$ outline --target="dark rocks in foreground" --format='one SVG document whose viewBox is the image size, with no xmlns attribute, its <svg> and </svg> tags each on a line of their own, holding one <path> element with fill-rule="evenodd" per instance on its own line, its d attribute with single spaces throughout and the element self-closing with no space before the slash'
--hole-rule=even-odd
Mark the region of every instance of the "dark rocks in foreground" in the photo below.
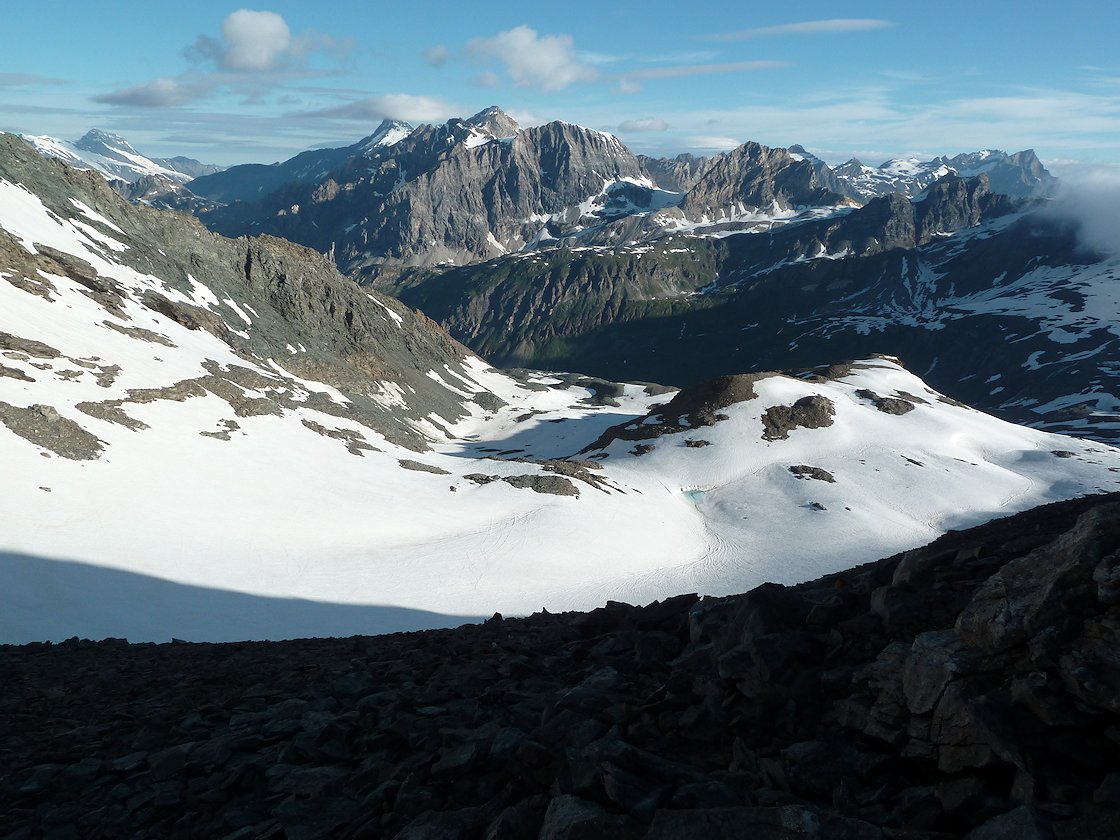
<svg viewBox="0 0 1120 840">
<path fill-rule="evenodd" d="M 640 608 L 614 603 L 586 614 L 537 615 L 448 631 L 275 643 L 132 645 L 114 640 L 0 648 L 0 824 L 6 837 L 453 838 L 846 838 L 1101 838 L 1118 836 L 1120 808 L 1120 495 L 1059 503 L 941 538 L 932 545 L 797 587 L 765 585 L 742 596 L 719 599 L 683 596 Z"/>
</svg>

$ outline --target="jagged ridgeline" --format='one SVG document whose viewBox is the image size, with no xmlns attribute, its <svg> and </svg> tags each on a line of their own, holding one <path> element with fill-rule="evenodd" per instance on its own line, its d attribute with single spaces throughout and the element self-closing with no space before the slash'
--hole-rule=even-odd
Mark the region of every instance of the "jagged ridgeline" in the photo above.
<svg viewBox="0 0 1120 840">
<path fill-rule="evenodd" d="M 193 180 L 188 187 L 200 197 L 226 205 L 200 212 L 211 229 L 232 235 L 260 232 L 274 233 L 333 254 L 345 273 L 368 278 L 393 273 L 394 266 L 460 264 L 557 244 L 616 247 L 658 237 L 671 230 L 733 230 L 768 220 L 793 218 L 806 208 L 842 208 L 899 190 L 912 197 L 946 174 L 989 175 L 1004 193 L 1015 196 L 1035 195 L 1050 188 L 1049 176 L 1031 151 L 1011 155 L 993 151 L 923 162 L 889 161 L 877 170 L 850 161 L 850 175 L 839 174 L 802 149 L 773 149 L 752 142 L 706 159 L 685 155 L 672 160 L 635 156 L 612 135 L 559 121 L 524 129 L 496 106 L 468 118 L 415 128 L 388 120 L 368 137 L 348 147 L 309 151 L 280 164 L 238 166 Z"/>
</svg>

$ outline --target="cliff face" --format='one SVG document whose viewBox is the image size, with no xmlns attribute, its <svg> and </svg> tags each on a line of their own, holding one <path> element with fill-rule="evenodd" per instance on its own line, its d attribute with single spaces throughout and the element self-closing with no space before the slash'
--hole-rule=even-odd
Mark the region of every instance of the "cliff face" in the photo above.
<svg viewBox="0 0 1120 840">
<path fill-rule="evenodd" d="M 749 142 L 715 158 L 710 166 L 694 183 L 684 197 L 681 208 L 688 218 L 733 216 L 752 211 L 788 210 L 799 207 L 822 206 L 841 203 L 842 197 L 825 188 L 812 164 L 806 160 L 796 160 L 786 149 L 772 148 Z"/>
<path fill-rule="evenodd" d="M 1120 818 L 1120 778 L 1117 774 L 1120 607 L 1120 498 L 1114 494 L 1052 505 L 943 537 L 929 546 L 793 588 L 769 585 L 726 599 L 679 597 L 639 608 L 614 602 L 589 613 L 547 614 L 419 634 L 230 645 L 130 645 L 118 640 L 0 648 L 0 755 L 0 811 L 16 836 L 37 836 L 66 823 L 81 833 L 111 836 L 432 837 L 734 838 L 748 825 L 760 837 L 888 838 L 997 837 L 1111 838 Z"/>
</svg>

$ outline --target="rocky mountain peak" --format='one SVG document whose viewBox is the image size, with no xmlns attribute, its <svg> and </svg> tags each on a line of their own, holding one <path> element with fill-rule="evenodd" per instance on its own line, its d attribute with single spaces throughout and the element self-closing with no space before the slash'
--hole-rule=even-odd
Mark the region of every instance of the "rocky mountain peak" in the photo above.
<svg viewBox="0 0 1120 840">
<path fill-rule="evenodd" d="M 673 158 L 655 158 L 639 154 L 638 159 L 656 186 L 662 189 L 677 192 L 687 192 L 696 182 L 711 163 L 711 159 L 707 157 L 700 157 L 687 153 L 682 153 Z"/>
<path fill-rule="evenodd" d="M 132 154 L 139 154 L 131 144 L 122 136 L 96 128 L 89 131 L 75 143 L 76 148 L 83 150 L 100 154 L 126 152 Z"/>
<path fill-rule="evenodd" d="M 364 150 L 380 149 L 394 145 L 402 140 L 414 131 L 414 127 L 406 122 L 387 118 L 383 120 L 374 132 L 359 142 L 358 146 Z"/>
<path fill-rule="evenodd" d="M 805 159 L 816 165 L 825 163 L 822 159 L 805 149 L 801 144 L 794 144 L 787 149 L 791 156 Z"/>
<path fill-rule="evenodd" d="M 688 218 L 729 217 L 757 210 L 788 210 L 796 207 L 821 206 L 840 203 L 843 199 L 825 185 L 812 162 L 806 159 L 796 159 L 787 149 L 767 147 L 751 140 L 717 157 L 684 197 L 681 207 Z"/>
<path fill-rule="evenodd" d="M 516 134 L 521 130 L 521 126 L 498 106 L 492 105 L 464 120 L 464 124 L 479 129 L 486 134 L 495 138 L 508 137 Z"/>
</svg>

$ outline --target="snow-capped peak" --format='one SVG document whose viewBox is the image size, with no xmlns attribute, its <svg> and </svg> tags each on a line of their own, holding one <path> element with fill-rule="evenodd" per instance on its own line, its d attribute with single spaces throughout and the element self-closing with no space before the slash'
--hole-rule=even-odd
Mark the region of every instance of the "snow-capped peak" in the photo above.
<svg viewBox="0 0 1120 840">
<path fill-rule="evenodd" d="M 410 123 L 396 120 L 385 119 L 371 135 L 361 141 L 360 146 L 362 150 L 370 150 L 384 148 L 392 146 L 404 139 L 412 133 L 414 128 Z"/>
<path fill-rule="evenodd" d="M 109 180 L 123 180 L 131 184 L 146 176 L 158 176 L 179 184 L 186 183 L 192 176 L 139 153 L 124 137 L 94 128 L 74 143 L 47 136 L 21 135 L 22 139 L 44 156 L 57 158 L 76 168 L 96 171 Z"/>
<path fill-rule="evenodd" d="M 74 143 L 75 147 L 81 150 L 103 155 L 107 154 L 120 153 L 136 156 L 140 154 L 126 139 L 119 135 L 96 128 L 89 131 Z"/>
</svg>

